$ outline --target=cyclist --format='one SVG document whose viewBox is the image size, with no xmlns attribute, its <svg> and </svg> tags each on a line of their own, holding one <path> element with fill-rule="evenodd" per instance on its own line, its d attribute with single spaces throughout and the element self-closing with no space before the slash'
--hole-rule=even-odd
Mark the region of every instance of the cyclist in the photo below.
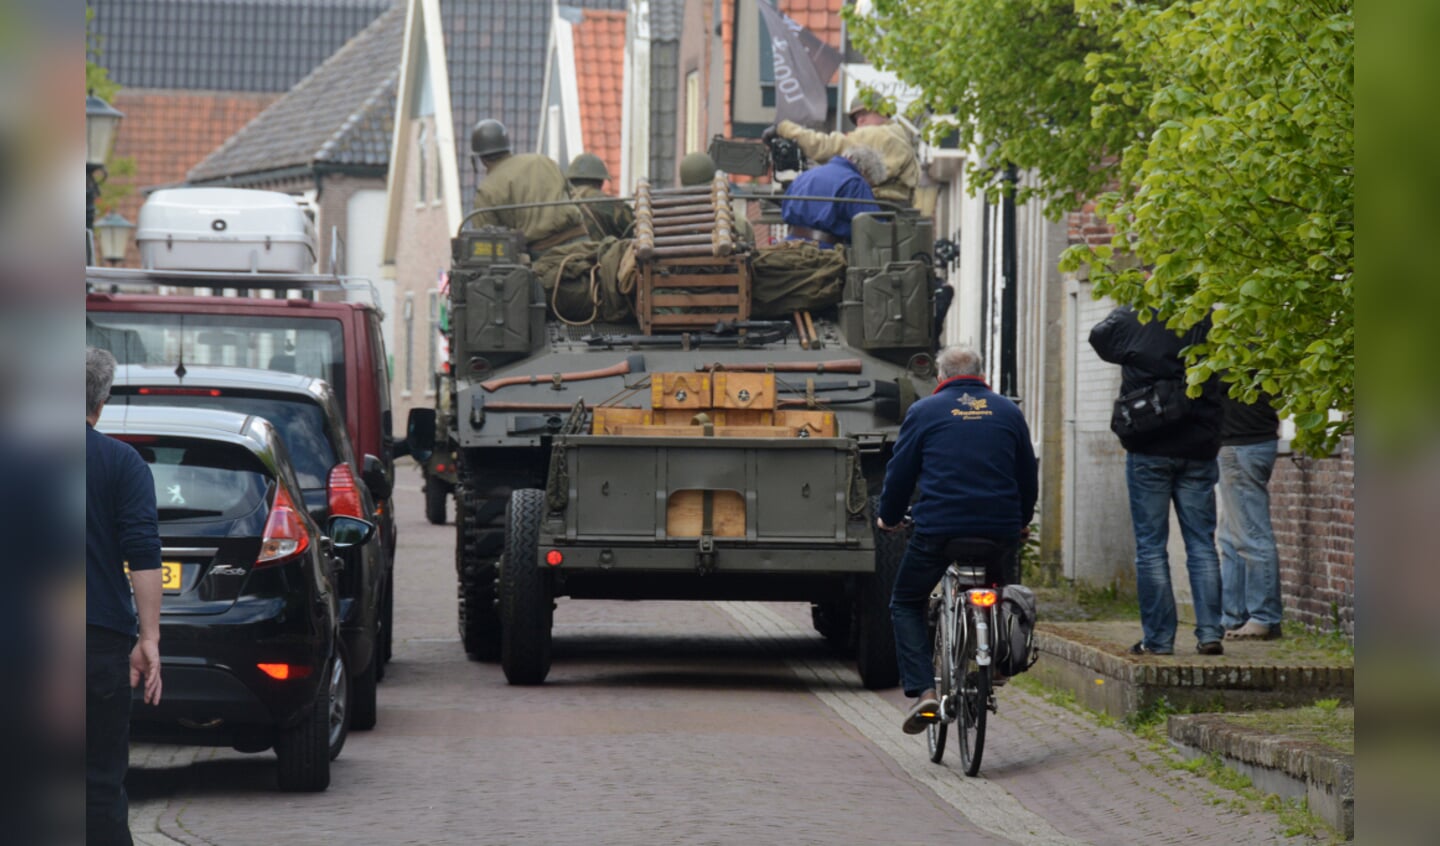
<svg viewBox="0 0 1440 846">
<path fill-rule="evenodd" d="M 906 734 L 919 734 L 936 717 L 939 705 L 933 687 L 932 643 L 927 630 L 926 612 L 930 595 L 949 563 L 943 552 L 947 541 L 955 537 L 983 538 L 999 542 L 1003 548 L 1001 582 L 1018 582 L 1018 547 L 1033 517 L 1038 494 L 1038 469 L 1028 425 L 1015 403 L 992 391 L 982 376 L 983 360 L 979 353 L 966 347 L 947 347 L 936 358 L 941 381 L 932 395 L 913 404 L 903 421 L 886 474 L 876 522 L 881 531 L 897 530 L 918 484 L 919 494 L 913 506 L 914 529 L 895 578 L 891 607 L 901 681 L 906 695 L 915 699 L 902 725 Z"/>
</svg>

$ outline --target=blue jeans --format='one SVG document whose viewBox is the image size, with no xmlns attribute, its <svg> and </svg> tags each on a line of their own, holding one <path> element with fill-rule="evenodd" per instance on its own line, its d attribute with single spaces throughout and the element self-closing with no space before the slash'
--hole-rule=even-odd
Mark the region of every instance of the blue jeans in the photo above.
<svg viewBox="0 0 1440 846">
<path fill-rule="evenodd" d="M 1218 458 L 1220 475 L 1219 498 L 1223 508 L 1218 532 L 1221 560 L 1222 604 L 1222 626 L 1234 629 L 1249 620 L 1272 626 L 1280 624 L 1282 613 L 1278 556 L 1270 515 L 1268 485 L 1276 461 L 1277 441 L 1269 440 L 1261 443 L 1222 447 Z"/>
<path fill-rule="evenodd" d="M 1136 546 L 1136 573 L 1144 646 L 1156 652 L 1173 652 L 1177 621 L 1167 550 L 1170 506 L 1172 500 L 1181 528 L 1196 619 L 1195 635 L 1200 644 L 1222 639 L 1219 563 L 1215 547 L 1217 462 L 1145 455 L 1127 452 L 1126 475 Z"/>
<path fill-rule="evenodd" d="M 933 642 L 927 619 L 930 596 L 951 561 L 943 553 L 949 537 L 912 533 L 897 572 L 890 605 L 901 684 L 907 696 L 914 697 L 934 687 Z M 1010 538 L 1004 569 L 1009 575 L 1001 580 L 1018 581 L 1018 571 L 1013 560 L 1019 545 Z"/>
<path fill-rule="evenodd" d="M 128 804 L 124 783 L 128 763 L 131 698 L 129 657 L 134 641 L 132 637 L 97 626 L 87 626 L 86 709 L 86 843 L 109 846 L 130 846 L 132 841 L 128 825 Z"/>
</svg>

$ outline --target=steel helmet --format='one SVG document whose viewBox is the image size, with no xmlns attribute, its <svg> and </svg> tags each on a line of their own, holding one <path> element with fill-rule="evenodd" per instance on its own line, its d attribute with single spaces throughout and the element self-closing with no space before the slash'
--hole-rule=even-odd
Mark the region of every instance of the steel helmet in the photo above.
<svg viewBox="0 0 1440 846">
<path fill-rule="evenodd" d="M 867 104 L 864 97 L 860 94 L 856 94 L 851 100 L 846 114 L 853 122 L 857 113 L 864 111 L 869 111 L 873 112 L 877 110 Z"/>
<path fill-rule="evenodd" d="M 714 177 L 716 170 L 716 166 L 712 158 L 704 152 L 692 152 L 682 159 L 679 170 L 680 181 L 682 186 L 690 186 L 702 184 L 711 181 Z"/>
<path fill-rule="evenodd" d="M 471 138 L 471 144 L 472 152 L 482 157 L 511 152 L 511 145 L 507 130 L 503 124 L 497 120 L 491 119 L 483 119 L 476 124 L 472 131 Z"/>
<path fill-rule="evenodd" d="M 571 180 L 587 180 L 602 182 L 610 178 L 608 170 L 603 160 L 593 153 L 586 152 L 578 155 L 571 161 L 566 176 Z"/>
</svg>

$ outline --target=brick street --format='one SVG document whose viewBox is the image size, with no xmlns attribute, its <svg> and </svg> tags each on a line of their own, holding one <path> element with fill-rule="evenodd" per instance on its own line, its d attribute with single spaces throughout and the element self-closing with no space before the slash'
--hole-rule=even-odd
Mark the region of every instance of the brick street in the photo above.
<svg viewBox="0 0 1440 846">
<path fill-rule="evenodd" d="M 1001 690 L 979 779 L 964 778 L 952 749 L 941 767 L 927 761 L 924 738 L 904 736 L 898 729 L 904 701 L 900 691 L 865 692 L 849 662 L 837 660 L 811 628 L 806 606 L 779 603 L 561 602 L 556 614 L 554 666 L 545 686 L 507 687 L 498 665 L 467 661 L 455 632 L 453 528 L 424 522 L 417 476 L 408 467 L 400 472 L 395 658 L 380 689 L 379 725 L 373 732 L 352 733 L 323 795 L 278 794 L 272 753 L 245 755 L 228 750 L 137 745 L 132 754 L 132 825 L 140 844 L 532 844 L 971 843 L 975 844 L 1284 843 L 1277 818 L 1189 773 L 1171 769 L 1140 740 L 1010 686 Z"/>
</svg>

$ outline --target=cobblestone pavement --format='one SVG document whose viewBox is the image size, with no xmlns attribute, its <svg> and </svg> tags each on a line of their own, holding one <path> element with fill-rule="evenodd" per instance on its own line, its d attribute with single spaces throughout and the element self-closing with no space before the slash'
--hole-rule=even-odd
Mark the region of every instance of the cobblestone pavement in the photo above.
<svg viewBox="0 0 1440 846">
<path fill-rule="evenodd" d="M 808 608 L 780 603 L 567 602 L 557 609 L 554 665 L 548 683 L 538 688 L 509 688 L 497 664 L 467 662 L 456 636 L 451 528 L 424 523 L 418 485 L 400 486 L 396 654 L 380 691 L 378 728 L 351 736 L 323 795 L 276 793 L 273 754 L 245 755 L 228 750 L 137 745 L 131 757 L 132 825 L 141 846 L 287 844 L 755 844 L 965 844 L 1284 843 L 1274 815 L 1232 807 L 1231 795 L 1186 772 L 1171 770 L 1139 740 L 1009 686 L 999 692 L 1000 714 L 991 720 L 982 778 L 965 779 L 952 752 L 943 767 L 928 762 L 923 737 L 906 737 L 898 729 L 904 701 L 899 691 L 865 692 L 849 663 L 836 660 L 809 626 Z"/>
</svg>

